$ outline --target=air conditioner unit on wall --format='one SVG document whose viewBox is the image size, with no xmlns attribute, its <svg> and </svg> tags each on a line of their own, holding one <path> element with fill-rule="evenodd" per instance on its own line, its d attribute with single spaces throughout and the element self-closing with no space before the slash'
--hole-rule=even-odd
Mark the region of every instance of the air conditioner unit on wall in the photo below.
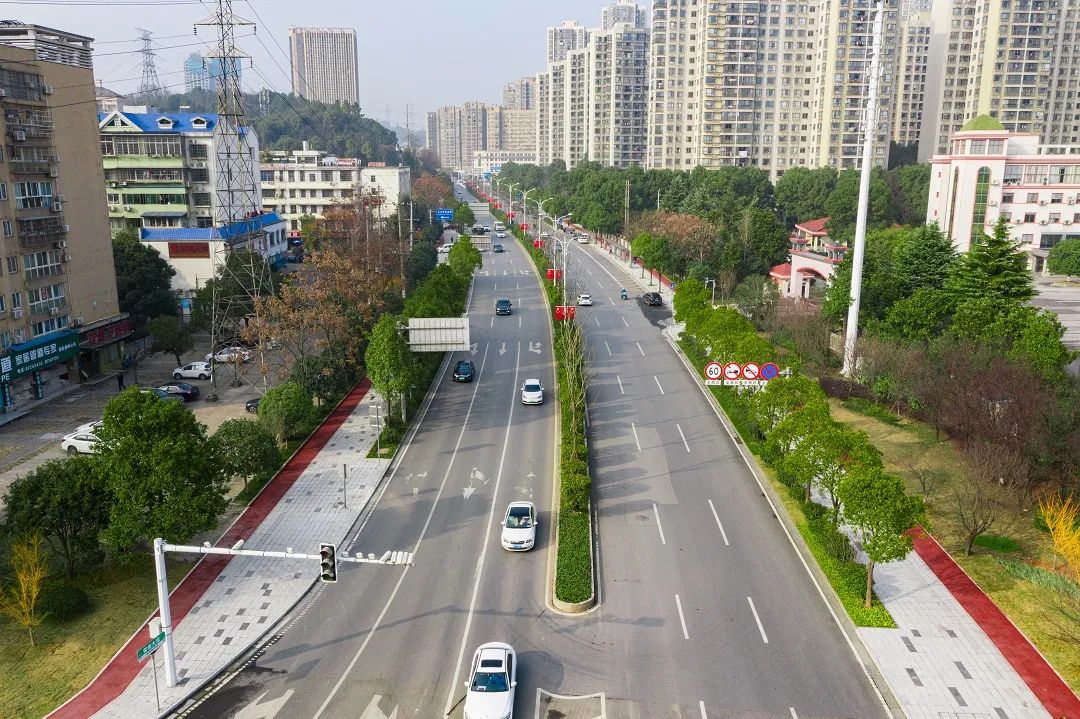
<svg viewBox="0 0 1080 719">
<path fill-rule="evenodd" d="M 52 210 L 55 212 L 61 212 L 63 209 L 63 203 L 61 202 L 53 202 L 52 206 Z"/>
<path fill-rule="evenodd" d="M 54 89 L 51 85 L 45 84 L 42 89 L 45 95 L 51 95 L 54 93 Z"/>
<path fill-rule="evenodd" d="M 1039 205 L 1045 205 L 1047 204 L 1046 200 L 1039 200 Z"/>
<path fill-rule="evenodd" d="M 1014 219 L 1014 224 L 1023 224 L 1024 220 L 1020 217 Z"/>
<path fill-rule="evenodd" d="M 1072 220 L 1068 219 L 1066 219 L 1062 221 L 1063 226 L 1064 225 L 1070 225 L 1072 224 Z"/>
<path fill-rule="evenodd" d="M 1047 225 L 1047 220 L 1041 220 L 1040 219 L 1039 224 L 1044 226 Z"/>
<path fill-rule="evenodd" d="M 995 200 L 990 200 L 989 202 L 989 206 L 997 206 L 998 204 L 999 203 Z"/>
<path fill-rule="evenodd" d="M 49 308 L 49 313 L 52 317 L 60 313 L 60 308 L 54 306 Z"/>
<path fill-rule="evenodd" d="M 14 131 L 13 136 L 14 140 L 18 142 L 22 142 L 26 141 L 27 137 L 25 131 Z"/>
<path fill-rule="evenodd" d="M 1000 180 L 995 179 L 991 181 L 991 184 L 996 186 L 1000 184 Z"/>
</svg>

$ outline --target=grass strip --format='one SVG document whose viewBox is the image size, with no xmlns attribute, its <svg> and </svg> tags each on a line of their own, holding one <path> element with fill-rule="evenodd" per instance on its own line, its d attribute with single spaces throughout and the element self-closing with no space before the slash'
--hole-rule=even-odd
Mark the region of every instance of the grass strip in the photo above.
<svg viewBox="0 0 1080 719">
<path fill-rule="evenodd" d="M 592 581 L 591 544 L 589 517 L 586 513 L 561 510 L 559 514 L 559 525 L 557 555 L 557 567 L 555 593 L 557 598 L 565 602 L 575 603 L 587 600 L 593 594 Z"/>
</svg>

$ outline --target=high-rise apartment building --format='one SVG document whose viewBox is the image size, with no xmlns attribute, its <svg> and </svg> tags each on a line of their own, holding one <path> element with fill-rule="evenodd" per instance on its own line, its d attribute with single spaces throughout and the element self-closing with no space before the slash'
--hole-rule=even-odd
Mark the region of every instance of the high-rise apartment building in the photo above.
<svg viewBox="0 0 1080 719">
<path fill-rule="evenodd" d="M 128 317 L 119 310 L 97 132 L 91 38 L 15 21 L 0 22 L 0 134 L 3 138 L 3 160 L 0 164 L 0 412 L 20 411 L 27 404 L 121 365 L 124 340 L 132 331 Z"/>
<path fill-rule="evenodd" d="M 601 9 L 601 30 L 606 31 L 612 30 L 616 24 L 625 23 L 638 30 L 647 29 L 649 25 L 647 12 L 633 0 L 616 0 L 618 1 Z"/>
<path fill-rule="evenodd" d="M 537 98 L 536 103 L 536 135 L 537 139 L 536 154 L 538 164 L 547 165 L 552 161 L 551 144 L 551 72 L 541 72 L 536 75 Z"/>
<path fill-rule="evenodd" d="M 588 30 L 575 21 L 566 20 L 558 26 L 552 26 L 547 29 L 547 62 L 552 63 L 564 60 L 568 52 L 579 49 L 584 48 L 588 39 Z"/>
<path fill-rule="evenodd" d="M 1073 0 L 942 0 L 932 10 L 932 47 L 929 55 L 935 81 L 929 84 L 919 159 L 947 151 L 951 135 L 978 114 L 994 116 L 1009 132 L 1037 132 L 1048 145 L 1080 143 L 1080 20 L 1080 6 Z"/>
<path fill-rule="evenodd" d="M 892 125 L 892 142 L 902 145 L 914 145 L 918 143 L 923 122 L 927 81 L 927 73 L 931 31 L 930 12 L 912 13 L 901 20 L 901 33 L 896 78 L 899 83 Z"/>
<path fill-rule="evenodd" d="M 190 53 L 184 63 L 184 77 L 185 91 L 189 92 L 198 88 L 216 92 L 223 76 L 225 66 L 220 58 L 214 58 L 204 57 L 198 53 Z M 232 59 L 238 79 L 242 76 L 242 60 L 237 58 Z"/>
<path fill-rule="evenodd" d="M 488 136 L 487 113 L 487 104 L 473 101 L 464 103 L 461 107 L 461 121 L 460 125 L 461 145 L 461 165 L 466 166 L 472 166 L 473 156 L 474 151 L 487 149 Z"/>
<path fill-rule="evenodd" d="M 438 111 L 426 112 L 425 133 L 425 144 L 426 148 L 438 154 L 439 149 L 438 144 Z"/>
<path fill-rule="evenodd" d="M 518 153 L 534 153 L 536 148 L 536 110 L 528 110 L 512 109 L 501 106 L 486 106 L 486 134 L 487 140 L 485 149 L 491 151 L 503 150 Z"/>
<path fill-rule="evenodd" d="M 530 76 L 521 78 L 504 86 L 502 106 L 509 109 L 528 110 L 536 109 L 536 82 L 535 77 Z"/>
<path fill-rule="evenodd" d="M 440 108 L 436 111 L 437 121 L 436 143 L 441 165 L 446 168 L 452 168 L 463 167 L 462 152 L 462 112 L 460 106 L 447 106 Z"/>
<path fill-rule="evenodd" d="M 304 28 L 292 27 L 289 35 L 293 93 L 309 100 L 327 103 L 340 103 L 359 104 L 357 44 L 356 30 L 349 28 Z"/>
<path fill-rule="evenodd" d="M 742 1 L 654 0 L 653 9 L 647 163 L 654 168 L 690 169 L 695 166 L 750 165 L 760 167 L 775 178 L 792 166 L 833 166 L 839 169 L 858 166 L 861 147 L 861 122 L 868 86 L 872 26 L 869 0 L 815 0 L 808 4 L 763 4 Z M 886 163 L 894 98 L 897 40 L 895 0 L 886 9 L 880 90 L 881 109 L 876 128 L 875 163 Z"/>
<path fill-rule="evenodd" d="M 647 124 L 649 32 L 630 23 L 618 22 L 609 29 L 592 32 L 587 48 L 586 115 L 587 159 L 616 167 L 644 165 Z"/>
</svg>

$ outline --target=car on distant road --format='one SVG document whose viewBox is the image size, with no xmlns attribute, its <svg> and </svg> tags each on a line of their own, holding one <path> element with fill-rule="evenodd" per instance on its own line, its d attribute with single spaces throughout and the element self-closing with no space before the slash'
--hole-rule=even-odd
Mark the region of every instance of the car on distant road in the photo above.
<svg viewBox="0 0 1080 719">
<path fill-rule="evenodd" d="M 495 253 L 502 253 L 504 252 L 504 248 L 502 244 L 493 244 L 492 248 L 492 252 Z"/>
<path fill-rule="evenodd" d="M 507 237 L 506 232 L 502 231 L 500 231 L 496 233 L 496 237 L 500 239 L 503 239 Z"/>
<path fill-rule="evenodd" d="M 452 247 L 451 243 L 441 245 L 438 249 L 438 253 L 447 254 L 449 253 Z"/>
<path fill-rule="evenodd" d="M 550 233 L 546 232 L 541 232 L 539 236 L 542 239 L 546 239 L 550 238 Z"/>
<path fill-rule="evenodd" d="M 517 658 L 514 649 L 508 644 L 496 642 L 482 644 L 475 652 L 471 666 L 469 678 L 465 683 L 467 690 L 463 711 L 465 719 L 512 719 L 515 698 Z"/>
<path fill-rule="evenodd" d="M 578 244 L 588 244 L 590 240 L 588 236 L 583 234 L 579 235 L 575 238 Z"/>
<path fill-rule="evenodd" d="M 474 366 L 472 361 L 468 360 L 460 360 L 457 363 L 453 372 L 453 380 L 456 382 L 470 382 L 473 380 L 474 372 Z"/>
<path fill-rule="evenodd" d="M 219 349 L 216 353 L 210 353 L 205 356 L 206 362 L 233 363 L 241 363 L 249 361 L 253 354 L 248 350 L 238 345 L 230 345 Z"/>
<path fill-rule="evenodd" d="M 491 226 L 486 224 L 484 225 L 483 226 L 483 232 L 488 233 L 492 232 L 491 231 Z"/>
<path fill-rule="evenodd" d="M 95 434 L 88 432 L 75 432 L 64 436 L 61 442 L 61 448 L 69 454 L 89 454 L 94 452 L 96 446 L 99 441 Z"/>
<path fill-rule="evenodd" d="M 535 544 L 537 522 L 535 506 L 532 502 L 524 501 L 514 501 L 508 507 L 502 523 L 501 542 L 503 548 L 509 551 L 527 551 L 533 548 Z"/>
<path fill-rule="evenodd" d="M 512 312 L 512 304 L 508 298 L 503 297 L 495 300 L 495 315 L 510 315 Z"/>
<path fill-rule="evenodd" d="M 543 395 L 544 389 L 539 379 L 526 379 L 521 388 L 521 400 L 523 404 L 532 405 L 539 405 L 543 403 Z"/>
<path fill-rule="evenodd" d="M 169 384 L 163 385 L 157 388 L 171 396 L 178 396 L 186 402 L 197 400 L 200 395 L 199 388 L 189 383 L 183 382 L 177 382 Z"/>
<path fill-rule="evenodd" d="M 646 292 L 641 297 L 641 302 L 649 306 L 663 306 L 663 301 L 661 295 L 657 292 Z"/>
<path fill-rule="evenodd" d="M 577 304 L 580 306 L 593 306 L 593 301 L 590 294 L 584 293 L 578 295 Z"/>
<path fill-rule="evenodd" d="M 209 379 L 211 372 L 211 364 L 207 361 L 205 362 L 193 362 L 181 367 L 174 369 L 172 375 L 173 379 L 195 379 L 204 380 Z"/>
<path fill-rule="evenodd" d="M 261 400 L 261 396 L 260 398 L 256 398 L 250 399 L 245 402 L 245 408 L 246 412 L 254 414 L 258 413 L 258 408 Z"/>
</svg>

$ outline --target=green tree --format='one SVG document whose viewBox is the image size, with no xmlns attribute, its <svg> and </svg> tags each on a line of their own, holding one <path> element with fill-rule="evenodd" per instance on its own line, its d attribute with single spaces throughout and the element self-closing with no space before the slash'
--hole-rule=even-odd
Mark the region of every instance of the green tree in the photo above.
<svg viewBox="0 0 1080 719">
<path fill-rule="evenodd" d="M 769 382 L 764 389 L 750 396 L 751 414 L 758 429 L 762 435 L 767 437 L 777 425 L 793 413 L 811 404 L 826 404 L 825 395 L 819 384 L 813 379 L 800 374 L 793 374 L 788 377 L 779 377 Z"/>
<path fill-rule="evenodd" d="M 904 295 L 900 277 L 895 270 L 895 247 L 904 240 L 905 230 L 900 228 L 869 230 L 866 239 L 860 307 L 860 322 L 865 323 L 869 320 L 883 318 L 890 307 Z M 822 307 L 822 314 L 834 322 L 844 322 L 850 302 L 850 285 L 854 252 L 849 251 L 836 269 L 826 290 Z"/>
<path fill-rule="evenodd" d="M 738 277 L 742 278 L 756 274 L 765 275 L 775 265 L 785 260 L 790 250 L 789 235 L 772 210 L 756 207 L 745 207 L 739 215 L 724 244 L 719 263 L 722 267 L 736 270 Z"/>
<path fill-rule="evenodd" d="M 802 440 L 783 460 L 784 470 L 792 477 L 805 477 L 828 498 L 832 506 L 832 520 L 834 525 L 838 525 L 840 518 L 840 504 L 838 489 L 841 482 L 853 472 L 882 467 L 881 454 L 871 443 L 866 433 L 836 422 L 828 422 L 819 426 L 807 437 Z M 808 492 L 807 501 L 811 500 Z"/>
<path fill-rule="evenodd" d="M 464 231 L 473 225 L 476 221 L 475 215 L 467 203 L 463 202 L 459 202 L 454 209 L 454 223 Z"/>
<path fill-rule="evenodd" d="M 779 300 L 779 292 L 775 283 L 759 274 L 748 277 L 735 288 L 733 299 L 739 310 L 751 320 L 756 327 L 763 327 L 772 318 Z"/>
<path fill-rule="evenodd" d="M 208 330 L 212 320 L 216 319 L 218 323 L 230 322 L 238 328 L 247 316 L 256 312 L 256 298 L 267 298 L 277 294 L 280 286 L 280 273 L 257 253 L 244 250 L 229 253 L 224 264 L 218 266 L 216 277 L 207 281 L 195 294 L 190 320 L 193 327 Z M 215 290 L 216 292 L 217 311 L 215 319 L 214 309 Z"/>
<path fill-rule="evenodd" d="M 696 318 L 703 313 L 711 309 L 709 305 L 711 298 L 710 290 L 700 281 L 696 279 L 690 279 L 679 283 L 672 302 L 676 321 L 689 324 L 695 321 L 691 317 Z"/>
<path fill-rule="evenodd" d="M 1050 273 L 1065 275 L 1071 277 L 1080 276 L 1080 239 L 1068 239 L 1060 242 L 1050 249 L 1047 258 L 1047 268 Z"/>
<path fill-rule="evenodd" d="M 922 287 L 909 296 L 897 300 L 888 310 L 884 319 L 876 328 L 878 334 L 907 342 L 927 343 L 939 336 L 947 329 L 952 318 L 955 308 L 952 295 L 941 289 L 930 287 Z"/>
<path fill-rule="evenodd" d="M 925 221 L 931 175 L 931 165 L 925 164 L 908 164 L 890 171 L 888 175 L 895 178 L 895 188 L 894 201 L 897 208 L 897 221 L 903 224 L 922 225 Z"/>
<path fill-rule="evenodd" d="M 418 368 L 416 360 L 400 327 L 406 323 L 405 318 L 399 315 L 382 315 L 372 331 L 371 338 L 365 356 L 365 364 L 369 378 L 376 390 L 390 401 L 398 400 L 417 382 Z M 404 420 L 404 404 L 402 404 L 403 422 Z"/>
<path fill-rule="evenodd" d="M 183 364 L 182 355 L 194 349 L 194 339 L 189 327 L 178 317 L 174 315 L 166 315 L 164 316 L 156 317 L 149 322 L 148 331 L 154 337 L 151 352 L 172 354 L 178 366 Z"/>
<path fill-rule="evenodd" d="M 289 381 L 298 384 L 320 402 L 326 402 L 343 395 L 349 391 L 356 381 L 358 373 L 356 366 L 342 342 L 333 342 L 317 355 L 307 355 L 298 359 L 289 372 Z"/>
<path fill-rule="evenodd" d="M 465 301 L 469 282 L 468 277 L 461 277 L 446 263 L 434 268 L 423 283 L 417 287 L 413 294 L 407 298 L 405 305 L 405 314 L 411 318 L 450 317 L 459 315 L 465 311 Z"/>
<path fill-rule="evenodd" d="M 156 250 L 140 242 L 134 232 L 122 231 L 115 234 L 112 241 L 114 266 L 116 275 L 120 311 L 129 313 L 135 326 L 140 327 L 151 317 L 177 314 L 177 299 L 171 288 L 171 279 L 176 273 Z"/>
<path fill-rule="evenodd" d="M 777 208 L 790 228 L 796 223 L 827 216 L 826 201 L 836 186 L 837 174 L 835 169 L 828 167 L 814 169 L 798 166 L 786 170 L 776 183 L 775 190 Z"/>
<path fill-rule="evenodd" d="M 447 256 L 447 264 L 458 277 L 467 279 L 472 277 L 473 273 L 483 265 L 482 256 L 478 249 L 469 241 L 463 238 L 454 244 Z"/>
<path fill-rule="evenodd" d="M 287 439 L 305 433 L 310 430 L 313 414 L 312 396 L 301 386 L 292 382 L 286 382 L 267 391 L 260 402 L 258 410 L 258 420 L 262 425 L 275 439 L 280 446 L 284 446 Z"/>
<path fill-rule="evenodd" d="M 156 395 L 132 387 L 111 399 L 104 408 L 103 423 L 97 434 L 100 440 L 95 455 L 95 466 L 113 496 L 108 526 L 101 535 L 105 544 L 117 549 L 130 549 L 139 542 L 161 537 L 174 542 L 185 541 L 197 532 L 212 529 L 226 505 L 224 494 L 225 480 L 219 460 L 206 434 L 206 428 L 181 403 L 160 400 Z"/>
<path fill-rule="evenodd" d="M 429 242 L 417 242 L 406 259 L 406 273 L 407 289 L 411 291 L 438 265 L 437 251 Z"/>
<path fill-rule="evenodd" d="M 74 577 L 78 565 L 102 560 L 97 536 L 108 523 L 112 498 L 104 478 L 95 470 L 93 458 L 76 456 L 47 462 L 13 482 L 6 493 L 4 526 L 10 537 L 39 532 L 55 554 L 63 559 L 68 577 Z"/>
<path fill-rule="evenodd" d="M 839 174 L 834 189 L 829 195 L 825 205 L 829 219 L 828 226 L 830 237 L 839 241 L 846 241 L 853 236 L 858 207 L 859 171 L 849 168 Z M 892 194 L 879 167 L 875 169 L 871 175 L 867 224 L 868 228 L 876 228 L 888 226 L 896 219 Z"/>
<path fill-rule="evenodd" d="M 1047 378 L 1057 378 L 1072 356 L 1062 343 L 1065 329 L 1053 312 L 1014 302 L 1005 302 L 989 297 L 968 300 L 958 305 L 950 330 L 951 336 L 961 339 L 971 339 L 1005 354 L 1009 359 L 1026 363 Z"/>
<path fill-rule="evenodd" d="M 878 564 L 904 559 L 912 547 L 912 538 L 906 531 L 926 520 L 922 497 L 907 496 L 901 479 L 886 474 L 878 467 L 863 467 L 847 475 L 839 484 L 838 493 L 844 519 L 859 535 L 868 560 L 864 607 L 872 607 L 874 567 Z"/>
<path fill-rule="evenodd" d="M 903 293 L 910 294 L 922 288 L 942 289 L 957 259 L 957 253 L 951 241 L 941 231 L 935 222 L 931 225 L 921 225 L 907 229 L 894 244 L 892 268 L 896 274 Z"/>
<path fill-rule="evenodd" d="M 1008 221 L 1002 217 L 998 221 L 991 236 L 983 235 L 981 240 L 972 244 L 969 250 L 954 266 L 946 282 L 946 288 L 955 296 L 958 303 L 977 298 L 986 298 L 1001 302 L 1026 302 L 1035 296 L 1034 282 L 1027 266 L 1026 254 L 1017 249 L 1017 244 L 1010 238 Z"/>
<path fill-rule="evenodd" d="M 281 466 L 282 461 L 273 436 L 257 421 L 246 419 L 231 419 L 225 421 L 211 437 L 223 470 L 227 477 L 241 477 L 246 488 L 249 479 L 264 473 L 274 472 Z"/>
</svg>

